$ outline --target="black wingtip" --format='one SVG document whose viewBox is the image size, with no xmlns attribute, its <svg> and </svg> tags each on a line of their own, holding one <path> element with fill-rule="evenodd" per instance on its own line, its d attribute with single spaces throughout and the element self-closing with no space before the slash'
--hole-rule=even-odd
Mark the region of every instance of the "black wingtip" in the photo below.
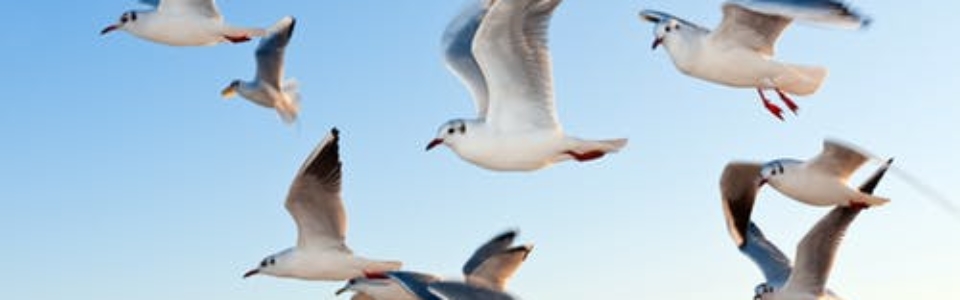
<svg viewBox="0 0 960 300">
<path fill-rule="evenodd" d="M 330 132 L 334 139 L 338 139 L 339 138 L 339 134 L 340 132 L 338 128 L 337 127 L 333 127 Z"/>
<path fill-rule="evenodd" d="M 864 193 L 868 194 L 872 194 L 874 190 L 884 176 L 895 159 L 891 158 L 886 161 L 886 163 L 879 169 L 869 178 L 860 186 L 859 190 Z"/>
</svg>

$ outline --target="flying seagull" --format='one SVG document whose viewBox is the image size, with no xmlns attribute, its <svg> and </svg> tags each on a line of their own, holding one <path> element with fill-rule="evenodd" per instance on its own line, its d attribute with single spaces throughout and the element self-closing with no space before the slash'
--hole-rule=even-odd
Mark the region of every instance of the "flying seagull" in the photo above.
<svg viewBox="0 0 960 300">
<path fill-rule="evenodd" d="M 617 151 L 626 145 L 626 139 L 596 141 L 567 136 L 562 129 L 557 116 L 549 51 L 547 45 L 548 24 L 554 10 L 560 4 L 561 0 L 480 0 L 477 5 L 471 6 L 450 24 L 444 36 L 445 55 L 449 68 L 461 78 L 472 93 L 477 109 L 477 118 L 450 120 L 441 126 L 436 137 L 427 145 L 427 150 L 444 144 L 464 159 L 483 168 L 500 171 L 532 171 L 566 160 L 589 161 Z"/>
<path fill-rule="evenodd" d="M 339 131 L 334 128 L 308 158 L 298 173 L 290 189 L 285 205 L 297 225 L 298 239 L 295 246 L 264 258 L 257 267 L 244 274 L 244 278 L 259 274 L 310 280 L 339 281 L 361 276 L 366 273 L 380 273 L 393 270 L 398 270 L 401 266 L 401 262 L 373 260 L 354 255 L 345 243 L 346 231 L 346 215 L 341 194 L 341 163 L 339 155 Z"/>
<path fill-rule="evenodd" d="M 834 0 L 730 0 L 723 4 L 723 19 L 715 31 L 666 13 L 653 10 L 642 10 L 639 16 L 644 20 L 655 23 L 653 49 L 661 45 L 665 47 L 677 69 L 687 75 L 727 86 L 746 88 L 755 88 L 765 108 L 780 120 L 784 119 L 782 109 L 767 98 L 764 90 L 774 90 L 789 109 L 795 113 L 800 109 L 788 94 L 803 96 L 809 95 L 817 91 L 827 74 L 827 68 L 792 64 L 773 60 L 775 44 L 785 28 L 795 20 L 799 20 L 848 28 L 860 28 L 869 24 L 870 19 L 854 11 L 841 2 Z"/>
<path fill-rule="evenodd" d="M 140 0 L 140 2 L 154 8 L 149 10 L 131 10 L 123 13 L 117 23 L 108 26 L 101 31 L 101 35 L 117 30 L 122 30 L 144 39 L 163 44 L 174 46 L 207 46 L 225 42 L 239 43 L 248 41 L 254 37 L 265 36 L 266 30 L 256 28 L 244 28 L 234 27 L 225 23 L 213 0 Z"/>
</svg>

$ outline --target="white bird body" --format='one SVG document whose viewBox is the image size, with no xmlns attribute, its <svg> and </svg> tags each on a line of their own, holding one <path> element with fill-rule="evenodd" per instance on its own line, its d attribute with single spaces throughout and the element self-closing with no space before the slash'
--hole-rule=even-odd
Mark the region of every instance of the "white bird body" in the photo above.
<svg viewBox="0 0 960 300">
<path fill-rule="evenodd" d="M 478 114 L 476 119 L 457 119 L 449 121 L 441 127 L 437 136 L 428 146 L 427 151 L 440 144 L 447 146 L 465 160 L 483 168 L 500 171 L 532 171 L 572 158 L 582 161 L 593 160 L 620 149 L 626 145 L 627 139 L 596 141 L 582 140 L 565 134 L 557 117 L 549 52 L 546 45 L 546 36 L 549 20 L 561 0 L 522 0 L 500 1 L 478 0 L 478 5 L 469 8 L 449 25 L 444 40 L 447 63 L 451 70 L 462 79 L 473 95 Z"/>
<path fill-rule="evenodd" d="M 769 162 L 762 167 L 760 174 L 761 184 L 768 183 L 775 189 L 785 195 L 798 201 L 815 206 L 873 206 L 888 203 L 888 199 L 860 192 L 847 185 L 849 178 L 868 158 L 866 154 L 859 150 L 835 141 L 828 140 L 823 142 L 823 150 L 815 157 L 805 162 L 792 159 L 780 159 Z"/>
<path fill-rule="evenodd" d="M 242 28 L 229 25 L 225 23 L 213 0 L 158 0 L 150 1 L 146 0 L 140 2 L 154 7 L 154 10 L 141 10 L 125 12 L 118 23 L 105 28 L 100 34 L 105 34 L 115 30 L 122 30 L 141 38 L 155 42 L 175 46 L 207 46 L 225 42 L 243 42 L 266 34 L 265 30 L 257 28 Z"/>
</svg>

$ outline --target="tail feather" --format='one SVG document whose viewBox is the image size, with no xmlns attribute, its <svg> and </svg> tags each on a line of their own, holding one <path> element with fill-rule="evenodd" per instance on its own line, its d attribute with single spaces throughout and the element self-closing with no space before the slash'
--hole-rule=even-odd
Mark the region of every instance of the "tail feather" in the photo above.
<svg viewBox="0 0 960 300">
<path fill-rule="evenodd" d="M 617 139 L 593 141 L 574 139 L 572 139 L 573 143 L 571 150 L 566 151 L 560 159 L 567 159 L 572 158 L 581 162 L 594 160 L 602 157 L 609 153 L 614 153 L 625 147 L 628 141 L 627 139 Z"/>
<path fill-rule="evenodd" d="M 294 79 L 289 79 L 284 81 L 282 87 L 282 91 L 284 95 L 284 101 L 277 102 L 275 106 L 278 113 L 286 123 L 292 123 L 296 121 L 299 113 L 300 105 L 299 83 Z"/>
<path fill-rule="evenodd" d="M 891 201 L 887 198 L 870 195 L 865 195 L 863 199 L 869 206 L 877 206 L 885 204 Z"/>
<path fill-rule="evenodd" d="M 788 66 L 789 72 L 782 76 L 776 78 L 776 84 L 782 91 L 799 96 L 804 96 L 812 94 L 819 89 L 828 72 L 826 68 L 813 66 L 792 65 Z"/>
</svg>

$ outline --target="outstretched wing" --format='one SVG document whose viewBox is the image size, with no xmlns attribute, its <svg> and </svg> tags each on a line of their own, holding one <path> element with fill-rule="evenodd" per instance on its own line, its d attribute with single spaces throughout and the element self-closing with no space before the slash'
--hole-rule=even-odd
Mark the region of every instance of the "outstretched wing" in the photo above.
<svg viewBox="0 0 960 300">
<path fill-rule="evenodd" d="M 791 19 L 785 16 L 765 14 L 751 10 L 736 1 L 729 1 L 723 5 L 724 18 L 712 36 L 714 42 L 733 44 L 739 47 L 750 49 L 769 56 L 773 56 L 775 44 L 782 32 L 790 24 Z"/>
<path fill-rule="evenodd" d="M 470 91 L 475 103 L 479 118 L 486 118 L 489 102 L 489 95 L 486 80 L 473 52 L 473 47 L 476 34 L 482 22 L 494 0 L 475 0 L 460 13 L 448 26 L 442 40 L 446 63 L 452 72 L 460 78 Z"/>
<path fill-rule="evenodd" d="M 472 286 L 461 282 L 436 282 L 429 285 L 428 289 L 436 295 L 445 300 L 513 300 L 515 298 L 508 294 L 501 292 L 479 287 Z"/>
<path fill-rule="evenodd" d="M 843 28 L 856 29 L 869 25 L 872 20 L 868 17 L 859 13 L 848 6 L 841 1 L 831 0 L 731 0 L 726 3 L 735 4 L 749 10 L 766 15 L 781 16 L 791 19 L 835 26 Z"/>
<path fill-rule="evenodd" d="M 439 278 L 428 274 L 406 271 L 392 271 L 385 273 L 388 277 L 398 282 L 405 290 L 414 295 L 421 300 L 441 300 L 441 298 L 431 292 L 428 287 L 431 283 L 439 280 Z"/>
<path fill-rule="evenodd" d="M 513 131 L 560 129 L 553 96 L 553 84 L 550 57 L 547 45 L 547 31 L 550 18 L 555 8 L 560 4 L 561 0 L 501 0 L 494 3 L 481 24 L 474 41 L 473 52 L 480 68 L 485 75 L 490 100 L 486 122 L 497 129 Z"/>
<path fill-rule="evenodd" d="M 846 182 L 853 173 L 868 160 L 867 154 L 848 145 L 845 145 L 839 142 L 830 140 L 826 140 L 823 144 L 823 150 L 819 155 L 809 161 L 810 166 L 828 174 L 835 176 Z"/>
<path fill-rule="evenodd" d="M 339 155 L 339 132 L 335 127 L 309 157 L 301 168 L 291 187 L 285 204 L 286 208 L 296 222 L 298 229 L 298 247 L 307 248 L 335 248 L 344 251 L 350 251 L 345 244 L 346 226 L 346 216 L 341 194 L 341 163 Z"/>
<path fill-rule="evenodd" d="M 282 91 L 281 83 L 283 79 L 285 49 L 291 38 L 297 21 L 291 17 L 285 17 L 278 22 L 270 31 L 268 36 L 261 39 L 255 54 L 257 61 L 257 79 L 270 85 L 277 91 Z"/>
<path fill-rule="evenodd" d="M 792 269 L 789 260 L 783 252 L 764 236 L 762 232 L 755 223 L 749 222 L 747 230 L 744 237 L 744 243 L 739 246 L 740 252 L 749 258 L 756 264 L 763 274 L 767 284 L 776 288 L 780 288 L 784 286 L 791 274 Z"/>
<path fill-rule="evenodd" d="M 748 226 L 759 187 L 759 178 L 762 165 L 757 163 L 747 162 L 732 162 L 726 166 L 721 176 L 720 185 L 723 209 L 728 231 L 738 248 L 743 245 Z"/>
</svg>

